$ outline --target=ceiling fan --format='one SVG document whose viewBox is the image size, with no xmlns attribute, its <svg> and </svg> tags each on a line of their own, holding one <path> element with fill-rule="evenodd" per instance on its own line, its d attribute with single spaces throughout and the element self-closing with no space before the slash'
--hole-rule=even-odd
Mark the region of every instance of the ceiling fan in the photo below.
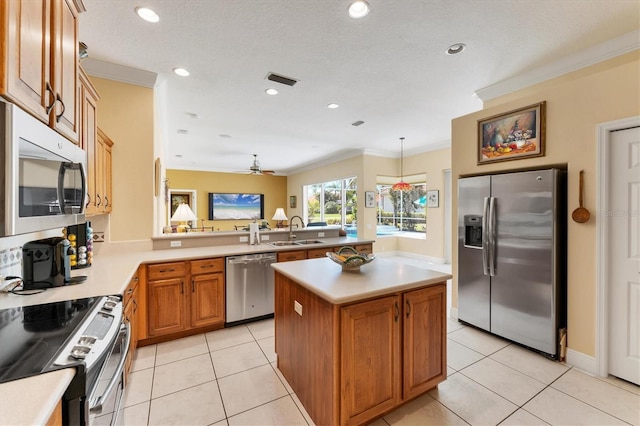
<svg viewBox="0 0 640 426">
<path fill-rule="evenodd" d="M 257 154 L 253 154 L 254 158 L 253 163 L 249 168 L 249 173 L 255 175 L 272 175 L 276 172 L 273 170 L 264 170 L 261 168 L 259 160 L 257 158 Z"/>
</svg>

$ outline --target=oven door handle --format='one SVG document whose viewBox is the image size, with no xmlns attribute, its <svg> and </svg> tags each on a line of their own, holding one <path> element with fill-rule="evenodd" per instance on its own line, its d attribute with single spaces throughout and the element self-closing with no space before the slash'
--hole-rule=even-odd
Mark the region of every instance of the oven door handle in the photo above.
<svg viewBox="0 0 640 426">
<path fill-rule="evenodd" d="M 121 325 L 119 333 L 125 332 L 125 346 L 122 352 L 122 355 L 115 372 L 105 390 L 103 394 L 99 397 L 94 406 L 90 407 L 90 412 L 101 412 L 103 404 L 108 398 L 115 386 L 119 381 L 125 365 L 126 359 L 130 344 L 130 323 L 126 323 Z"/>
</svg>

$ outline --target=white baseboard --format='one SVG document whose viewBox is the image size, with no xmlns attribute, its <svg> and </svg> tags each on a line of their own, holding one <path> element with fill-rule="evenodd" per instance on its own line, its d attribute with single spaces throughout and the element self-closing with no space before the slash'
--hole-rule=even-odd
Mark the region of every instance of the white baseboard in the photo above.
<svg viewBox="0 0 640 426">
<path fill-rule="evenodd" d="M 581 370 L 591 375 L 598 376 L 598 368 L 595 357 L 590 356 L 571 349 L 572 348 L 567 348 L 566 363 L 577 369 Z"/>
</svg>

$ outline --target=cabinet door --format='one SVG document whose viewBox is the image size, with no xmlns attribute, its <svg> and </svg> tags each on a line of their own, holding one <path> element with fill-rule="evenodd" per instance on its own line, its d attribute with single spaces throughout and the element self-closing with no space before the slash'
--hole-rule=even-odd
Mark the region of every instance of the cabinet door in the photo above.
<svg viewBox="0 0 640 426">
<path fill-rule="evenodd" d="M 198 327 L 220 323 L 224 323 L 225 316 L 224 313 L 224 276 L 221 272 L 212 274 L 194 275 L 191 279 L 191 327 Z"/>
<path fill-rule="evenodd" d="M 400 296 L 391 296 L 341 308 L 341 369 L 342 373 L 341 392 L 341 424 L 360 424 L 396 406 L 400 401 L 401 360 L 400 341 Z"/>
<path fill-rule="evenodd" d="M 309 259 L 318 258 L 322 258 L 326 257 L 326 252 L 329 251 L 333 251 L 333 249 L 331 248 L 322 248 L 320 249 L 309 249 L 307 252 L 307 258 Z"/>
<path fill-rule="evenodd" d="M 81 130 L 80 145 L 87 153 L 87 168 L 86 172 L 87 180 L 87 197 L 85 207 L 85 214 L 91 215 L 96 213 L 96 187 L 95 183 L 96 177 L 95 163 L 97 138 L 97 105 L 99 97 L 85 73 L 81 70 L 80 75 L 81 119 Z"/>
<path fill-rule="evenodd" d="M 49 124 L 49 115 L 46 107 L 54 102 L 54 93 L 46 88 L 50 86 L 50 31 L 51 2 L 47 0 L 3 0 L 0 6 L 8 14 L 2 24 L 7 23 L 9 28 L 2 31 L 6 36 L 0 49 L 0 53 L 4 53 L 4 64 L 0 81 L 0 92 L 16 103 L 27 109 L 45 123 Z"/>
<path fill-rule="evenodd" d="M 164 280 L 150 281 L 148 284 L 148 318 L 149 336 L 157 336 L 181 331 L 187 329 L 185 286 L 184 278 L 173 278 Z"/>
<path fill-rule="evenodd" d="M 403 398 L 408 399 L 422 393 L 446 379 L 446 284 L 442 283 L 431 287 L 404 293 L 403 298 L 404 318 L 403 337 L 404 341 Z"/>
<path fill-rule="evenodd" d="M 52 44 L 52 85 L 57 99 L 50 118 L 50 125 L 71 140 L 77 143 L 79 138 L 78 89 L 78 80 L 79 60 L 78 56 L 79 46 L 78 26 L 77 22 L 78 13 L 72 0 L 54 0 L 53 5 L 54 9 L 52 25 L 53 29 L 51 38 Z"/>
<path fill-rule="evenodd" d="M 103 158 L 103 183 L 104 205 L 104 209 L 103 209 L 105 213 L 110 213 L 112 210 L 113 197 L 112 196 L 112 144 L 110 140 L 104 145 Z"/>
<path fill-rule="evenodd" d="M 134 339 L 135 319 L 135 306 L 134 299 L 131 299 L 129 303 L 125 305 L 124 313 L 123 314 L 125 323 L 129 324 L 131 336 L 129 349 L 126 355 L 125 362 L 124 372 L 125 384 L 132 365 L 135 351 Z"/>
</svg>

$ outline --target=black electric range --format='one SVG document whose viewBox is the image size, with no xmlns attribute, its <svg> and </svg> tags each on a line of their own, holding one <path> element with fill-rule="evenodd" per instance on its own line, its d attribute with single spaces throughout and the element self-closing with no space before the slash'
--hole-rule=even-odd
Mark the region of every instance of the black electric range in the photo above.
<svg viewBox="0 0 640 426">
<path fill-rule="evenodd" d="M 0 383 L 32 376 L 55 369 L 53 362 L 57 353 L 64 347 L 65 343 L 102 298 L 96 297 L 30 306 L 18 307 L 0 310 Z"/>
</svg>

